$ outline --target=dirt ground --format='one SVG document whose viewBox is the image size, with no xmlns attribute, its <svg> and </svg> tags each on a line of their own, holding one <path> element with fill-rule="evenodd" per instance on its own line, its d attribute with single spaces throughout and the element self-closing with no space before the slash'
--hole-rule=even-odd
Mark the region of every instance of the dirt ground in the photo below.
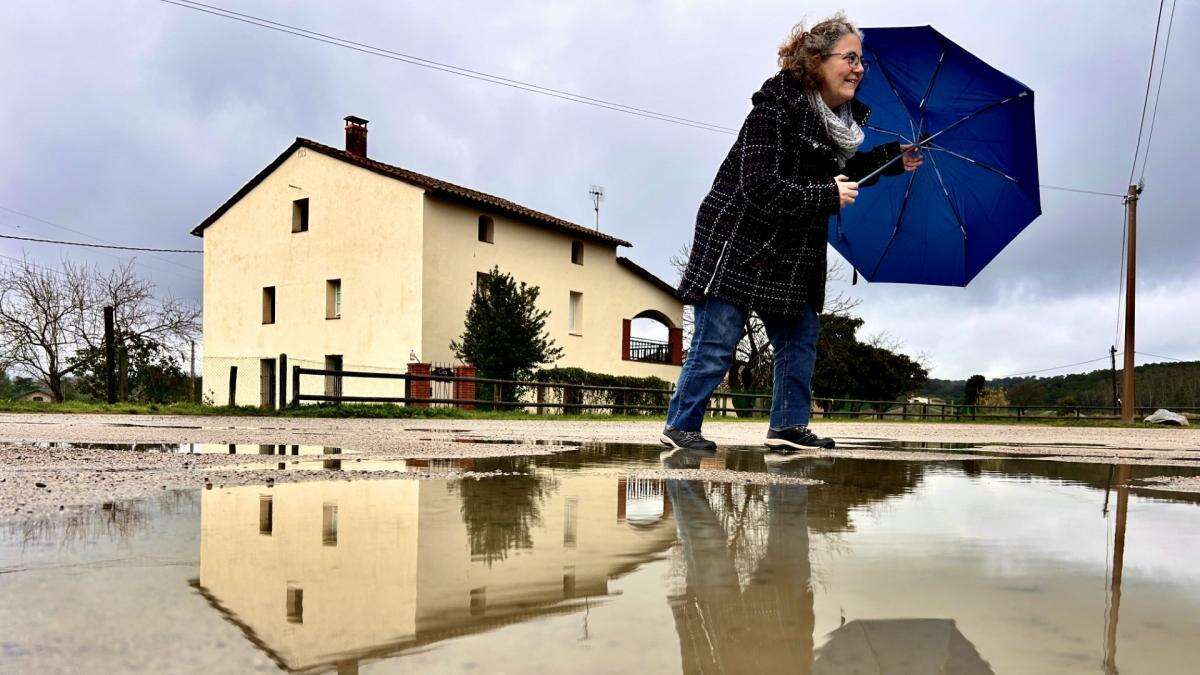
<svg viewBox="0 0 1200 675">
<path fill-rule="evenodd" d="M 573 449 L 584 443 L 657 444 L 662 422 L 595 422 L 552 420 L 339 419 L 90 415 L 42 415 L 0 414 L 0 521 L 148 495 L 161 490 L 215 485 L 395 477 L 418 479 L 448 474 L 415 468 L 397 460 L 544 454 Z M 1143 429 L 876 422 L 816 422 L 812 429 L 836 439 L 840 447 L 808 456 L 940 460 L 1011 456 L 1054 460 L 1200 467 L 1200 430 L 1188 428 Z M 767 423 L 708 421 L 703 431 L 724 447 L 761 447 Z M 344 471 L 306 470 L 304 460 L 327 461 L 326 448 L 339 450 Z M 180 452 L 130 452 L 131 444 L 190 444 Z M 746 480 L 748 475 L 724 476 L 725 472 L 704 471 L 697 478 Z M 470 471 L 458 471 L 465 479 L 482 477 Z M 123 444 L 117 448 L 91 447 L 87 444 Z M 225 451 L 231 445 L 239 448 L 236 455 Z M 298 459 L 302 465 L 282 469 Z"/>
</svg>

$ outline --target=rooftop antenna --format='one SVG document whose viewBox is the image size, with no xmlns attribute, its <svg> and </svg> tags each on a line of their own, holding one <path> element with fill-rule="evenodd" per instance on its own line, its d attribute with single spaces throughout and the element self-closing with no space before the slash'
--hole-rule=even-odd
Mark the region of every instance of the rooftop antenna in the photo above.
<svg viewBox="0 0 1200 675">
<path fill-rule="evenodd" d="M 591 185 L 589 189 L 589 196 L 594 205 L 595 217 L 595 229 L 599 232 L 599 214 L 600 204 L 604 199 L 604 187 L 596 185 Z"/>
</svg>

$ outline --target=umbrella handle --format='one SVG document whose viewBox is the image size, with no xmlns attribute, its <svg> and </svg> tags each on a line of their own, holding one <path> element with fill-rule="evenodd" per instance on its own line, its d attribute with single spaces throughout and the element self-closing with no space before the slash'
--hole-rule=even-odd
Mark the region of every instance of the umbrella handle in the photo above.
<svg viewBox="0 0 1200 675">
<path fill-rule="evenodd" d="M 904 153 L 902 153 L 893 158 L 866 176 L 856 181 L 861 185 L 879 174 L 885 169 L 903 157 Z M 920 145 L 915 147 L 921 147 Z"/>
</svg>

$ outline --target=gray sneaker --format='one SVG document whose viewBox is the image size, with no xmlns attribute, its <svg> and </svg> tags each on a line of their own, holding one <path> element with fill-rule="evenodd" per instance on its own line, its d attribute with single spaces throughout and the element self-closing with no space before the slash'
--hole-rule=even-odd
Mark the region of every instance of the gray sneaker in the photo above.
<svg viewBox="0 0 1200 675">
<path fill-rule="evenodd" d="M 716 443 L 704 438 L 699 431 L 684 431 L 666 427 L 660 436 L 660 442 L 670 447 L 696 451 L 711 452 L 716 450 Z"/>
<path fill-rule="evenodd" d="M 781 452 L 789 452 L 800 449 L 817 448 L 829 449 L 836 446 L 834 439 L 818 436 L 805 426 L 798 426 L 778 430 L 769 428 L 765 444 L 768 446 Z"/>
</svg>

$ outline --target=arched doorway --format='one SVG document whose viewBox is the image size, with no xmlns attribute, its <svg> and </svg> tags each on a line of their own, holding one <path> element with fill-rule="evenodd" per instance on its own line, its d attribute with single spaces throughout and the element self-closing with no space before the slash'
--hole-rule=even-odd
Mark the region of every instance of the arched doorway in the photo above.
<svg viewBox="0 0 1200 675">
<path fill-rule="evenodd" d="M 682 329 L 676 326 L 670 318 L 659 310 L 647 309 L 635 315 L 631 318 L 623 319 L 622 340 L 622 360 L 677 365 L 682 365 Z"/>
</svg>

